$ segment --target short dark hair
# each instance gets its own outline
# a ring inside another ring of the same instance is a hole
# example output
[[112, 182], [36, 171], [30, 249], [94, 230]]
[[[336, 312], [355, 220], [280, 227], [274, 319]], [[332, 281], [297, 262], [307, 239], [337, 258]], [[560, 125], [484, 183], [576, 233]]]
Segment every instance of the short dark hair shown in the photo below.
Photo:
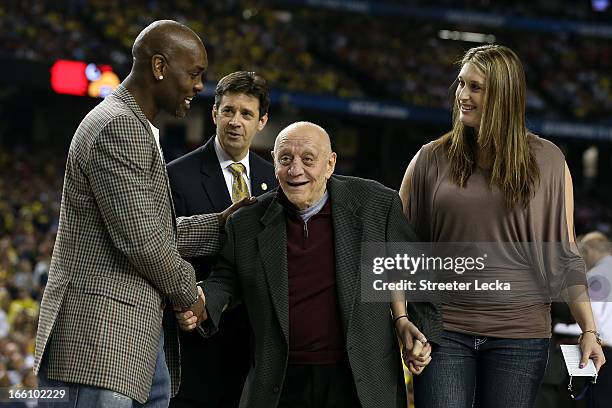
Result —
[[268, 111], [270, 103], [270, 97], [268, 88], [265, 79], [253, 71], [238, 71], [227, 75], [220, 80], [217, 85], [215, 91], [215, 106], [219, 106], [222, 96], [227, 93], [239, 93], [249, 95], [255, 97], [259, 100], [259, 118], [263, 117]]

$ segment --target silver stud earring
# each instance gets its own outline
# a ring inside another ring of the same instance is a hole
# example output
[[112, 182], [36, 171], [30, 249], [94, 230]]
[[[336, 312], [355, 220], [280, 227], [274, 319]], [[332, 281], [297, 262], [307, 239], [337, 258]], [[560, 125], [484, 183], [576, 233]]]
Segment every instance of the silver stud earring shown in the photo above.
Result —
[[161, 75], [157, 78], [160, 80], [163, 80], [163, 75]]

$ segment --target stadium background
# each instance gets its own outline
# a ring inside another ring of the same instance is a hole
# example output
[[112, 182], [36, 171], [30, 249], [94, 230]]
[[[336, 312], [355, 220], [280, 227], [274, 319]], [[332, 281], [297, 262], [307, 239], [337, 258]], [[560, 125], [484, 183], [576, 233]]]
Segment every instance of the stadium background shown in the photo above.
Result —
[[612, 8], [606, 0], [576, 1], [533, 0], [528, 2], [474, 0], [356, 1], [311, 0], [265, 1], [230, 0], [223, 2], [187, 0], [168, 1], [36, 0], [3, 0], [0, 4], [0, 387], [35, 385], [32, 367], [38, 305], [46, 280], [58, 220], [64, 164], [70, 139], [80, 120], [101, 99], [55, 93], [51, 84], [51, 68], [58, 59], [99, 64], [100, 71], [110, 69], [122, 80], [130, 70], [130, 46], [138, 32], [154, 19], [171, 18], [185, 23], [201, 35], [208, 50], [209, 64], [206, 90], [196, 98], [185, 121], [178, 121], [168, 116], [160, 117], [161, 141], [167, 162], [202, 144], [215, 131], [210, 116], [215, 82], [227, 73], [238, 70], [258, 71], [268, 80], [273, 93], [268, 126], [255, 140], [254, 149], [266, 157], [279, 130], [295, 120], [310, 120], [327, 128], [339, 157], [337, 173], [373, 178], [397, 190], [406, 166], [421, 145], [438, 137], [450, 127], [451, 86], [459, 68], [454, 64], [466, 49], [490, 41], [512, 47], [524, 62], [528, 84], [528, 127], [557, 144], [564, 152], [574, 180], [576, 208], [576, 230], [579, 235], [596, 229], [608, 235], [612, 232], [610, 175], [612, 166]]

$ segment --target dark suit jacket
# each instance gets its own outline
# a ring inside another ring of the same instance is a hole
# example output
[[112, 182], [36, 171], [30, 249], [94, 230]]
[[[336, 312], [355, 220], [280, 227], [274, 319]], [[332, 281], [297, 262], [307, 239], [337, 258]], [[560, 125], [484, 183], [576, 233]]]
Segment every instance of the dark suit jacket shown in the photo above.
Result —
[[[363, 408], [407, 407], [401, 359], [388, 303], [365, 303], [360, 300], [360, 259], [362, 242], [413, 241], [415, 237], [402, 211], [398, 194], [376, 182], [352, 177], [332, 176], [328, 184], [334, 232], [337, 288], [347, 356], [361, 403]], [[278, 403], [288, 362], [288, 328], [289, 324], [286, 224], [284, 207], [276, 200], [275, 191], [261, 197], [257, 204], [237, 211], [226, 223], [227, 238], [211, 276], [203, 284], [210, 318], [204, 328], [210, 335], [216, 331], [224, 306], [240, 298], [246, 307], [254, 334], [254, 354], [241, 399], [240, 407], [259, 408], [275, 407]], [[432, 327], [423, 328], [427, 336], [434, 335]]]
[[[220, 324], [223, 329], [220, 334], [209, 339], [204, 339], [195, 333], [180, 332], [182, 374], [181, 385], [177, 398], [199, 401], [199, 406], [214, 407], [228, 407], [237, 406], [248, 370], [250, 354], [249, 349], [250, 328], [244, 307], [239, 306], [226, 312]], [[179, 158], [168, 164], [168, 171], [175, 208], [178, 215], [188, 215], [219, 212], [231, 205], [231, 199], [214, 148], [214, 136], [205, 145]], [[261, 188], [264, 182], [267, 190], [273, 190], [277, 185], [272, 165], [259, 156], [251, 152], [249, 157], [252, 194], [257, 196], [267, 192]], [[216, 261], [216, 257], [189, 258], [195, 269], [197, 279], [202, 280], [208, 277], [211, 267]]]

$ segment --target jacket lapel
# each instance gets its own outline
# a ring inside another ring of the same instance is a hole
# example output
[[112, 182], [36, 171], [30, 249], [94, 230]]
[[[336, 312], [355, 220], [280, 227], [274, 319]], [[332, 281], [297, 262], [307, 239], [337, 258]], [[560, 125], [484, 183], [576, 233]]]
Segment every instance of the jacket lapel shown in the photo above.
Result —
[[[129, 107], [145, 128], [150, 137], [150, 141], [155, 149], [157, 150], [157, 144], [148, 120], [142, 111], [140, 107], [132, 95], [124, 86], [119, 84], [112, 94], [120, 99]], [[161, 155], [160, 160], [160, 164], [164, 173], [164, 177], [166, 186], [166, 192], [168, 197], [172, 218], [173, 231], [176, 237], [177, 230], [176, 219], [176, 212], [174, 206], [168, 175], [167, 175], [165, 159]]]
[[120, 99], [131, 109], [134, 114], [139, 120], [147, 130], [152, 139], [153, 143], [155, 143], [153, 134], [149, 124], [148, 120], [142, 111], [140, 107], [132, 95], [124, 86], [120, 84], [113, 92], [113, 94]]
[[201, 185], [211, 204], [215, 211], [222, 211], [231, 205], [231, 198], [227, 189], [226, 184], [214, 147], [214, 135], [203, 147], [200, 155], [201, 161], [200, 172], [201, 170]]
[[250, 161], [251, 189], [251, 194], [256, 197], [257, 197], [275, 188], [276, 187], [276, 183], [269, 181], [266, 176], [269, 172], [261, 163], [254, 159], [255, 155], [251, 152], [249, 161]]
[[279, 323], [285, 336], [287, 343], [289, 338], [288, 327], [289, 314], [288, 293], [287, 237], [286, 232], [286, 225], [283, 206], [275, 200], [273, 200], [261, 220], [265, 227], [258, 235], [257, 240], [272, 304], [276, 312]]
[[332, 208], [332, 215], [334, 234], [337, 292], [345, 334], [349, 330], [356, 298], [357, 292], [361, 286], [360, 265], [361, 250], [363, 229], [362, 220], [355, 214], [360, 206], [359, 201], [355, 199], [341, 181], [332, 176], [328, 185], [330, 192]]

